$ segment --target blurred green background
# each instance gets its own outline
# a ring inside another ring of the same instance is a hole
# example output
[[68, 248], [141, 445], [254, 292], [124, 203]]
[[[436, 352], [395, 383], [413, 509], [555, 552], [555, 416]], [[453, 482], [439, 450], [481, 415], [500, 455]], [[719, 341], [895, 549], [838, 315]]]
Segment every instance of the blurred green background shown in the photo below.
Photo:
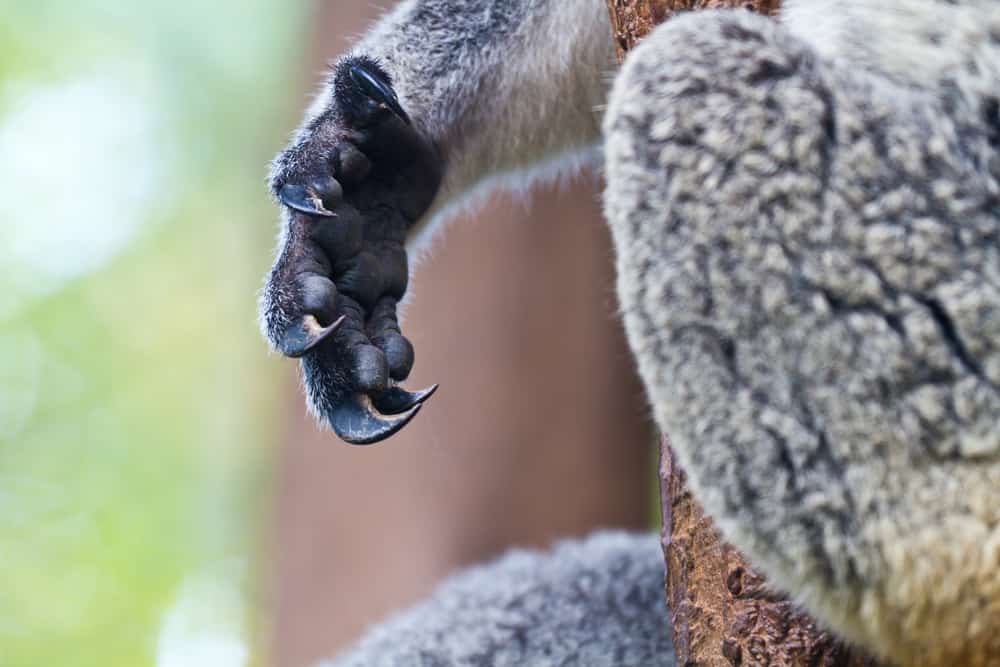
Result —
[[196, 667], [259, 664], [266, 630], [253, 611], [264, 604], [258, 579], [270, 489], [267, 473], [281, 406], [276, 358], [268, 357], [257, 329], [254, 296], [268, 265], [276, 227], [264, 184], [266, 161], [280, 145], [304, 101], [299, 93], [306, 4], [227, 0], [131, 3], [124, 0], [0, 0], [0, 366], [0, 665], [147, 665]]

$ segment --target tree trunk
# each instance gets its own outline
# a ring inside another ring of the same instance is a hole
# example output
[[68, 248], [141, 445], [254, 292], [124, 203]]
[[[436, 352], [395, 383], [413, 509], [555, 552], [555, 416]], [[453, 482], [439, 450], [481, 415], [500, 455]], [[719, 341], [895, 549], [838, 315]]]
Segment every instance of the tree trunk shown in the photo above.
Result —
[[613, 31], [613, 36], [620, 61], [624, 59], [625, 53], [635, 46], [639, 39], [648, 33], [656, 25], [678, 12], [701, 9], [742, 7], [749, 10], [768, 15], [776, 14], [780, 5], [780, 0], [607, 0]]
[[[667, 567], [667, 599], [671, 614], [678, 664], [717, 667], [742, 665], [850, 667], [874, 666], [879, 663], [848, 649], [787, 599], [768, 589], [767, 583], [735, 548], [724, 542], [685, 484], [684, 473], [677, 466], [665, 437], [661, 454], [661, 497], [663, 513], [663, 544]], [[781, 0], [607, 0], [619, 59], [657, 24], [677, 12], [706, 8], [741, 7], [769, 15], [777, 13]]]

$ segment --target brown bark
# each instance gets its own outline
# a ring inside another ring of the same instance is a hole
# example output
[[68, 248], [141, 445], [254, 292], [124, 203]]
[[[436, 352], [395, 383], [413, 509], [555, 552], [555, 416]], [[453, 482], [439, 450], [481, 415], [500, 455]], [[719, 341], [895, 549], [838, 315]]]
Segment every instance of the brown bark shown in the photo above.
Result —
[[[722, 539], [685, 484], [683, 472], [677, 466], [665, 437], [661, 455], [661, 497], [663, 513], [663, 544], [667, 567], [667, 598], [671, 614], [678, 664], [714, 667], [742, 665], [850, 667], [875, 666], [877, 662], [848, 649], [787, 599], [768, 589], [767, 583], [736, 549]], [[620, 58], [657, 24], [680, 11], [708, 8], [741, 7], [769, 15], [777, 13], [781, 0], [607, 0], [612, 23], [613, 37]]]
[[769, 15], [777, 13], [781, 0], [607, 0], [613, 29], [613, 37], [620, 61], [624, 59], [625, 53], [636, 45], [639, 39], [649, 32], [653, 27], [676, 13], [683, 11], [702, 9], [743, 7], [752, 11]]

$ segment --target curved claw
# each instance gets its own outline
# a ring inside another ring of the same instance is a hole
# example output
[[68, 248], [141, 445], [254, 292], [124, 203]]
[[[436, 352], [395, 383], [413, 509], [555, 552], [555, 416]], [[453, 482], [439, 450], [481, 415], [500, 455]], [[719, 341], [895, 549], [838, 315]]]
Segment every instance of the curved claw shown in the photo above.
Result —
[[374, 76], [363, 67], [356, 65], [352, 65], [349, 71], [351, 78], [358, 87], [366, 93], [369, 97], [383, 105], [405, 122], [411, 124], [410, 119], [401, 106], [395, 93], [387, 84]]
[[376, 409], [381, 413], [395, 415], [406, 411], [417, 405], [421, 405], [435, 393], [439, 385], [435, 384], [426, 389], [416, 392], [409, 392], [398, 386], [393, 386], [372, 400]]
[[301, 357], [315, 347], [338, 329], [347, 317], [343, 315], [327, 327], [322, 327], [314, 315], [304, 315], [297, 324], [289, 327], [282, 336], [279, 342], [278, 347], [282, 354], [288, 357], [295, 358]]
[[345, 401], [335, 407], [329, 419], [334, 431], [341, 439], [350, 444], [359, 445], [373, 444], [391, 436], [405, 426], [417, 413], [422, 405], [418, 404], [407, 411], [397, 415], [387, 416], [379, 413], [368, 396], [363, 394], [353, 394]]
[[311, 188], [305, 186], [293, 184], [285, 184], [279, 189], [278, 198], [283, 204], [293, 209], [307, 214], [333, 218], [335, 214], [327, 209], [319, 195]]

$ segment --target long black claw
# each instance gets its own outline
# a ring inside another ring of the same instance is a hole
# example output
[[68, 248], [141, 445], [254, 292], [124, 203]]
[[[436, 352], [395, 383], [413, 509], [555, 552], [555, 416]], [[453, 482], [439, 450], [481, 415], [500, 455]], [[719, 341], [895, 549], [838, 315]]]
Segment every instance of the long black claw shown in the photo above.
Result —
[[438, 388], [439, 384], [435, 384], [428, 388], [417, 392], [409, 392], [398, 386], [393, 386], [372, 400], [376, 409], [383, 414], [392, 415], [402, 413], [418, 405], [422, 404], [434, 394]]
[[387, 416], [379, 413], [368, 396], [359, 393], [353, 395], [335, 408], [330, 416], [330, 422], [336, 434], [347, 443], [358, 445], [373, 444], [391, 436], [405, 426], [417, 413], [421, 406], [418, 404], [402, 414]]
[[411, 124], [410, 119], [401, 106], [395, 93], [389, 85], [374, 76], [363, 67], [356, 65], [352, 65], [349, 70], [351, 78], [358, 87], [374, 100], [385, 106], [407, 124]]
[[279, 189], [278, 198], [283, 204], [293, 209], [307, 214], [328, 217], [333, 217], [334, 213], [326, 208], [320, 196], [311, 188], [305, 186], [293, 184], [285, 184]]
[[326, 327], [322, 327], [314, 315], [305, 315], [294, 325], [289, 327], [281, 337], [278, 347], [282, 354], [288, 357], [295, 358], [301, 357], [312, 349], [338, 329], [347, 317], [343, 315], [330, 325]]

